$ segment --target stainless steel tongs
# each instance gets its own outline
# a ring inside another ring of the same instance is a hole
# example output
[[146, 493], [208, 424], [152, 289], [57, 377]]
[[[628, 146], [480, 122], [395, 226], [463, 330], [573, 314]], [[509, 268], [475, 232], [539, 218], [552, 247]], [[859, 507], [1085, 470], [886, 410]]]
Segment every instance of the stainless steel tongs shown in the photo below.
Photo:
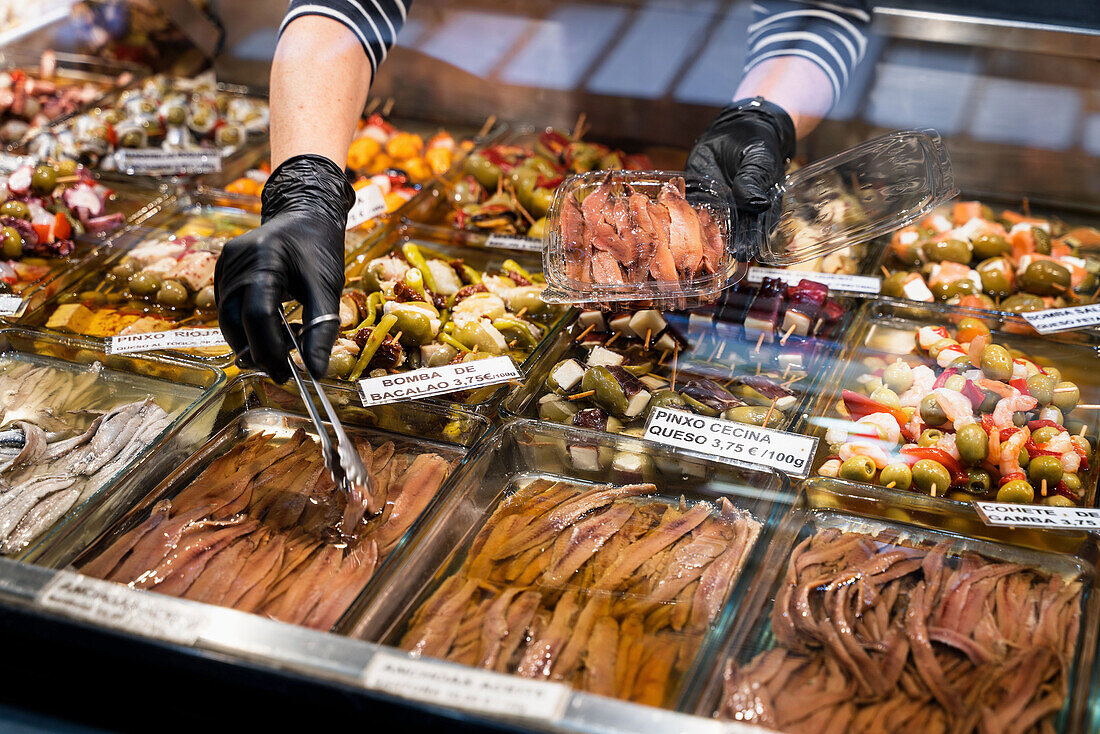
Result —
[[336, 441], [334, 446], [319, 412], [289, 352], [287, 358], [289, 367], [310, 417], [316, 429], [320, 441], [325, 464], [336, 486], [347, 495], [349, 512], [345, 513], [344, 530], [350, 533], [365, 513], [369, 516], [376, 514], [379, 508], [375, 507], [374, 490], [370, 477], [357, 452], [354, 444], [347, 435], [333, 407], [306, 362], [298, 340], [299, 335], [330, 317], [323, 317], [301, 328], [297, 334], [283, 313], [279, 314], [290, 338], [292, 348], [303, 355], [303, 367], [320, 401], [334, 432]]

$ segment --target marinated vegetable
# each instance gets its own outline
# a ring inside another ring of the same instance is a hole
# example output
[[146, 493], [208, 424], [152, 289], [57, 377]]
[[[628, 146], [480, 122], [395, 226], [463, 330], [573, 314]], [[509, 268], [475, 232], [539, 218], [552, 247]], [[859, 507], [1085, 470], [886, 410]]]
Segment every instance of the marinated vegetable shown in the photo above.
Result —
[[[93, 81], [68, 75], [65, 70], [57, 68], [55, 55], [46, 51], [38, 68], [16, 68], [0, 71], [0, 142], [8, 144], [17, 143], [33, 129], [43, 127], [55, 120], [83, 109], [107, 91], [108, 81]], [[128, 79], [120, 78], [119, 83], [125, 83]]]
[[652, 705], [668, 705], [676, 690], [677, 673], [689, 665], [705, 633], [716, 618], [760, 531], [760, 522], [726, 500], [670, 503], [653, 496], [657, 489], [652, 484], [587, 486], [538, 478], [503, 500], [482, 528], [459, 569], [447, 577], [413, 615], [399, 645], [410, 652], [531, 678], [562, 681], [578, 689]]
[[889, 275], [883, 282], [884, 295], [926, 302], [938, 301], [979, 308], [1021, 312], [1085, 304], [1095, 300], [1100, 281], [1100, 257], [1095, 256], [1095, 247], [1100, 241], [1100, 231], [1087, 227], [1071, 228], [1054, 218], [1042, 218], [1005, 210], [999, 214], [977, 201], [956, 203], [950, 212], [937, 213], [892, 235], [886, 265]]
[[831, 421], [825, 437], [831, 456], [817, 469], [818, 473], [963, 501], [994, 500], [1001, 502], [1081, 505], [1091, 494], [1090, 466], [1093, 438], [1074, 412], [1081, 394], [1076, 384], [1061, 379], [1057, 369], [996, 344], [982, 321], [964, 318], [953, 338], [945, 327], [924, 326], [917, 330], [915, 353], [888, 363], [875, 356], [865, 359], [867, 373], [859, 379], [860, 390], [843, 390], [839, 410], [847, 421]]

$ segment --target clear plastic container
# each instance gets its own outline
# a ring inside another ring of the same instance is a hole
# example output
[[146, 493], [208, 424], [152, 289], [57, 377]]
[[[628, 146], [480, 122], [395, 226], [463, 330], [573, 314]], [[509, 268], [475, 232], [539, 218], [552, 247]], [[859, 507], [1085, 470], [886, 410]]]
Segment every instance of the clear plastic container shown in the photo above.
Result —
[[[219, 370], [170, 359], [105, 354], [88, 341], [33, 333], [18, 329], [0, 330], [0, 381], [5, 382], [0, 429], [7, 447], [0, 462], [5, 466], [3, 554], [31, 560], [84, 517], [114, 505], [125, 495], [131, 473], [164, 466], [165, 444], [205, 403], [226, 379]], [[153, 402], [141, 412], [113, 415], [109, 412], [148, 399]], [[27, 455], [14, 466], [8, 465], [19, 452]], [[92, 453], [92, 439], [105, 444]], [[62, 484], [47, 488], [46, 484], [55, 478]]]
[[[724, 288], [743, 278], [747, 260], [737, 252], [737, 216], [718, 186], [703, 177], [668, 171], [597, 171], [570, 176], [558, 187], [546, 221], [543, 256], [548, 287], [544, 296], [549, 302], [579, 304], [646, 303], [655, 307], [685, 308], [713, 301]], [[661, 213], [671, 218], [667, 225], [660, 221]], [[667, 239], [659, 234], [669, 230]]]
[[[1031, 503], [1071, 501], [1081, 507], [1095, 506], [1100, 464], [1092, 457], [1100, 430], [1100, 383], [1096, 376], [1096, 353], [1100, 340], [1096, 333], [1074, 332], [1037, 339], [1026, 325], [979, 310], [932, 305], [874, 301], [862, 306], [847, 334], [848, 344], [819, 384], [821, 388], [797, 430], [821, 438], [812, 473], [836, 476], [846, 459], [869, 456], [876, 469], [867, 476], [841, 473], [841, 478], [895, 486], [883, 491], [906, 496], [917, 489], [941, 506], [963, 509], [973, 500], [996, 500], [1001, 480], [1022, 479], [1031, 486]], [[911, 489], [901, 489], [905, 482], [894, 473], [882, 481], [884, 465], [911, 464], [919, 460], [938, 462], [951, 477], [944, 487], [929, 474], [917, 483], [914, 465]], [[956, 438], [966, 422], [976, 422], [987, 439], [996, 431], [998, 455], [991, 454], [988, 442], [984, 461], [975, 451], [975, 438], [967, 438], [969, 459], [961, 456]], [[973, 367], [967, 347], [951, 345], [951, 340], [971, 346], [978, 337], [992, 344], [987, 369]], [[1055, 476], [1031, 461], [1042, 456], [1054, 457], [1061, 467]], [[992, 379], [1007, 358], [1018, 376], [1008, 380]], [[1068, 445], [1048, 444], [1053, 436], [1032, 437], [1046, 425]], [[890, 392], [881, 392], [880, 384], [895, 395], [902, 409], [914, 411], [893, 417]], [[1027, 493], [1017, 484], [1017, 492], [998, 501], [1025, 502]], [[991, 333], [975, 337], [976, 323], [963, 319], [981, 319]], [[1005, 455], [1005, 445], [1022, 440], [1016, 456]], [[928, 399], [945, 413], [941, 421]], [[1029, 364], [1050, 372], [1038, 376]], [[884, 428], [885, 434], [871, 428], [872, 423]], [[1022, 394], [1036, 392], [1031, 402]], [[897, 421], [909, 417], [899, 431]], [[1090, 446], [1071, 447], [1077, 440]]]
[[[247, 540], [258, 543], [258, 550], [275, 541], [283, 548], [279, 579], [297, 574], [312, 594], [339, 595], [342, 603], [305, 623], [327, 632], [359, 595], [371, 596], [382, 589], [377, 580], [385, 576], [392, 557], [449, 487], [446, 476], [454, 472], [490, 424], [481, 416], [440, 406], [404, 404], [363, 409], [352, 391], [333, 387], [326, 390], [351, 438], [377, 448], [393, 443], [394, 459], [375, 454], [381, 466], [373, 469], [376, 488], [386, 483], [389, 503], [383, 522], [377, 518], [349, 533], [339, 533], [328, 512], [340, 504], [324, 468], [313, 428], [298, 394], [255, 374], [238, 377], [183, 429], [177, 441], [162, 452], [172, 460], [140, 474], [132, 484], [125, 513], [97, 513], [55, 542], [38, 563], [56, 568], [71, 566], [97, 576], [105, 575], [88, 566], [127, 533], [173, 502], [168, 521], [194, 509], [192, 519], [200, 523], [218, 517], [207, 527], [232, 526], [238, 516], [243, 524], [260, 524]], [[152, 569], [160, 558], [143, 566], [131, 557], [131, 578], [114, 578], [153, 591], [254, 612], [285, 621], [303, 622], [306, 614], [240, 600], [232, 601], [201, 590], [211, 578], [193, 577], [195, 588], [166, 573], [164, 585], [143, 583], [141, 572]], [[219, 493], [210, 479], [219, 474], [216, 461], [221, 468], [250, 474], [247, 496], [227, 514], [214, 510], [206, 514], [180, 494], [210, 489], [201, 502], [221, 506], [232, 494]], [[259, 554], [244, 558], [235, 576], [242, 583], [265, 583], [273, 590], [270, 578], [255, 579], [256, 564], [272, 564], [272, 557]], [[275, 462], [270, 454], [260, 460], [254, 452], [242, 459], [242, 450], [255, 449], [262, 438], [270, 450], [292, 443], [298, 447]], [[330, 568], [308, 566], [323, 552], [347, 561], [344, 576], [333, 575]], [[408, 471], [423, 472], [415, 457], [428, 454], [435, 482], [433, 491], [411, 492], [428, 486], [427, 473], [421, 484]], [[362, 573], [349, 573], [360, 549], [364, 549]], [[293, 565], [297, 553], [312, 547], [304, 566]], [[219, 556], [201, 558], [199, 570], [206, 570]], [[393, 476], [382, 479], [392, 467]]]
[[[403, 648], [420, 635], [409, 627], [452, 622], [468, 632], [507, 610], [504, 641], [499, 651], [490, 638], [483, 650], [419, 645], [420, 653], [510, 672], [563, 681], [581, 689], [675, 708], [695, 670], [713, 667], [712, 648], [733, 615], [740, 598], [732, 590], [745, 567], [767, 546], [772, 518], [782, 512], [790, 489], [786, 478], [777, 473], [686, 458], [656, 444], [632, 438], [523, 420], [509, 423], [490, 436], [458, 476], [447, 499], [402, 550], [379, 596], [352, 630], [355, 636]], [[619, 500], [592, 501], [591, 514], [571, 515], [546, 536], [536, 533], [541, 497], [543, 513], [555, 505], [546, 492], [561, 491], [560, 502], [608, 483], [653, 482], [623, 494]], [[470, 593], [470, 580], [485, 571], [486, 580], [469, 604], [456, 595], [447, 611], [416, 615], [441, 589], [454, 591], [456, 582]], [[585, 549], [571, 565], [554, 565], [568, 550], [562, 540], [589, 529], [605, 540]], [[633, 682], [623, 679], [613, 686], [598, 662], [607, 663], [615, 648], [624, 651], [621, 672], [648, 671]], [[662, 564], [678, 551], [690, 555], [704, 543], [710, 548], [682, 575]], [[613, 470], [613, 457], [628, 454], [644, 458], [649, 467], [635, 475]], [[746, 535], [699, 540], [719, 528], [723, 517], [738, 524]], [[723, 581], [713, 582], [711, 559], [728, 551]], [[690, 583], [705, 574], [710, 602], [700, 603]], [[579, 459], [581, 452], [603, 455], [607, 462], [594, 467]], [[650, 516], [668, 521], [660, 532], [646, 534]], [[534, 548], [514, 560], [507, 543]], [[608, 563], [633, 555], [633, 562], [613, 568]], [[452, 639], [467, 648], [461, 629]], [[471, 557], [492, 560], [485, 569]], [[633, 583], [616, 582], [626, 572]], [[605, 643], [588, 642], [590, 633]]]
[[[862, 730], [852, 720], [867, 723], [878, 712], [898, 730], [930, 730], [911, 717], [933, 714], [941, 720], [955, 695], [967, 703], [957, 708], [948, 725], [971, 716], [975, 721], [959, 728], [978, 730], [980, 720], [1014, 712], [1013, 722], [1023, 721], [1024, 712], [1040, 714], [1044, 731], [1085, 732], [1091, 668], [1096, 651], [1098, 599], [1094, 561], [1086, 555], [1054, 553], [1029, 546], [1029, 537], [1009, 538], [1002, 543], [924, 528], [909, 523], [909, 515], [923, 498], [891, 497], [875, 490], [834, 489], [827, 480], [809, 480], [803, 486], [797, 505], [780, 525], [762, 565], [745, 570], [749, 583], [721, 661], [700, 684], [695, 714], [739, 721], [778, 731], [805, 731], [835, 718], [838, 732]], [[1007, 679], [1029, 668], [1042, 673], [1043, 685], [1011, 687]], [[861, 561], [876, 570], [853, 583], [834, 583]], [[844, 540], [856, 543], [861, 535], [867, 555], [845, 557]], [[792, 579], [805, 584], [806, 601], [796, 613]], [[825, 661], [827, 671], [812, 679], [811, 667]], [[1049, 709], [1036, 703], [1051, 695]], [[1046, 618], [1055, 609], [1063, 612], [1056, 620]], [[816, 549], [802, 545], [814, 537]], [[893, 650], [895, 668], [886, 661]], [[835, 645], [823, 640], [832, 632]]]

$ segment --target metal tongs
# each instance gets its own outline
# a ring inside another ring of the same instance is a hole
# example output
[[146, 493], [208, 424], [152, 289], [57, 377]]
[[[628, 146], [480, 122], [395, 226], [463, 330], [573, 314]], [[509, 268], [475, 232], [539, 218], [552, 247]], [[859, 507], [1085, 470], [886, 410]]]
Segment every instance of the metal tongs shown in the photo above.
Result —
[[325, 464], [336, 486], [347, 495], [348, 505], [343, 524], [344, 531], [350, 533], [366, 513], [370, 517], [378, 512], [371, 479], [359, 456], [354, 444], [346, 434], [336, 412], [310, 369], [297, 339], [308, 330], [326, 321], [338, 318], [334, 315], [322, 316], [304, 327], [295, 324], [298, 328], [297, 333], [283, 313], [279, 314], [289, 336], [292, 348], [303, 355], [303, 367], [320, 401], [335, 435], [336, 442], [334, 446], [319, 412], [288, 351], [288, 364], [310, 418], [315, 426], [320, 442]]

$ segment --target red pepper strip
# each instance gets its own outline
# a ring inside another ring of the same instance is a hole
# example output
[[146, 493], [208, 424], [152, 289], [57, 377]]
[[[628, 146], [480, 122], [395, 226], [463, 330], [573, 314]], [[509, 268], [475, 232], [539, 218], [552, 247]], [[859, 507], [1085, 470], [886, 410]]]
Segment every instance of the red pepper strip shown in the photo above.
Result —
[[987, 435], [991, 435], [995, 427], [995, 425], [991, 414], [981, 416], [980, 422]]
[[1020, 391], [1021, 394], [1027, 396], [1031, 396], [1027, 388], [1026, 380], [1022, 379], [1013, 379], [1009, 381], [1009, 385]]
[[937, 378], [933, 386], [933, 390], [944, 387], [948, 379], [958, 373], [957, 368], [947, 368]]
[[1079, 472], [1087, 473], [1089, 470], [1089, 465], [1087, 455], [1084, 449], [1073, 442], [1073, 449], [1075, 453], [1077, 453], [1080, 458], [1080, 463]]
[[1010, 481], [1017, 480], [1026, 480], [1026, 475], [1022, 472], [1014, 472], [1010, 474], [1003, 477], [999, 480], [998, 487], [1003, 486]]
[[1036, 456], [1051, 456], [1060, 457], [1061, 453], [1051, 450], [1041, 448], [1035, 444], [1033, 440], [1029, 437], [1024, 447], [1027, 452], [1029, 457], [1033, 458]]
[[1065, 482], [1060, 480], [1054, 489], [1054, 493], [1067, 497], [1076, 503], [1080, 503], [1081, 499], [1076, 493], [1069, 489]]
[[1003, 443], [1010, 437], [1021, 430], [1020, 428], [1016, 427], [1011, 427], [1009, 428], [1004, 428], [1000, 429], [999, 441]]
[[507, 165], [510, 169], [512, 167], [503, 154], [493, 148], [487, 148], [481, 153], [490, 163], [499, 167], [503, 167]]
[[852, 391], [845, 389], [842, 394], [845, 407], [853, 421], [874, 413], [887, 413], [893, 416], [898, 423], [899, 427], [904, 427], [908, 420], [904, 411], [884, 405]]
[[563, 176], [558, 176], [550, 178], [547, 178], [540, 174], [536, 180], [536, 188], [544, 188], [555, 189], [563, 182]]
[[1054, 421], [1049, 419], [1043, 419], [1039, 420], [1032, 420], [1027, 423], [1029, 430], [1034, 431], [1040, 428], [1047, 427], [1052, 427], [1057, 429], [1061, 432], [1065, 432], [1067, 429]]
[[967, 380], [961, 392], [971, 403], [973, 408], [977, 409], [985, 399], [985, 393], [971, 380]]
[[953, 478], [957, 476], [963, 469], [962, 465], [957, 460], [944, 450], [934, 447], [923, 447], [906, 445], [901, 450], [902, 457], [909, 457], [913, 460], [910, 462], [908, 458], [904, 459], [907, 463], [915, 463], [920, 460], [925, 459], [936, 461], [945, 467]]
[[969, 480], [969, 472], [964, 469], [959, 471], [958, 475], [954, 477], [952, 482], [952, 486], [960, 486], [965, 487]]

